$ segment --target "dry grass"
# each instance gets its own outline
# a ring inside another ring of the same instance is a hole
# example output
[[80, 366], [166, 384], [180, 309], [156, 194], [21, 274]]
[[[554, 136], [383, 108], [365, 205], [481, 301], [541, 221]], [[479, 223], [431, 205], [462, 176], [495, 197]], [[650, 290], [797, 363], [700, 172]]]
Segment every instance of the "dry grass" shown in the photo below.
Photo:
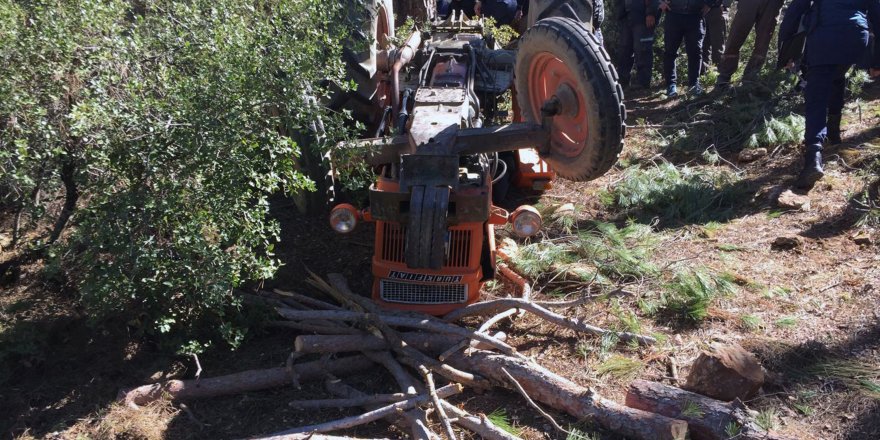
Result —
[[114, 403], [102, 414], [93, 419], [82, 420], [71, 428], [65, 433], [71, 438], [101, 440], [123, 439], [140, 440], [162, 440], [166, 438], [166, 430], [170, 422], [178, 415], [179, 411], [167, 401], [158, 401], [136, 409], [131, 408], [119, 403]]

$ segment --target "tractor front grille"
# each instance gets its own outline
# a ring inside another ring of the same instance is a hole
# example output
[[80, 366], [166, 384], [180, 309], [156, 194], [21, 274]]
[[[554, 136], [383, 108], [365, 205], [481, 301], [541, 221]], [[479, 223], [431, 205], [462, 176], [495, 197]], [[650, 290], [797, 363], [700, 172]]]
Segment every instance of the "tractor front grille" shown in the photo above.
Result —
[[438, 284], [440, 285], [409, 283], [382, 279], [380, 282], [380, 298], [386, 302], [408, 304], [438, 304], [465, 303], [467, 299], [467, 285], [463, 284]]
[[[445, 243], [444, 267], [469, 267], [471, 251], [471, 231], [464, 229], [449, 229]], [[406, 227], [396, 223], [384, 222], [383, 227], [383, 239], [381, 253], [382, 260], [392, 262], [405, 263], [405, 247]]]

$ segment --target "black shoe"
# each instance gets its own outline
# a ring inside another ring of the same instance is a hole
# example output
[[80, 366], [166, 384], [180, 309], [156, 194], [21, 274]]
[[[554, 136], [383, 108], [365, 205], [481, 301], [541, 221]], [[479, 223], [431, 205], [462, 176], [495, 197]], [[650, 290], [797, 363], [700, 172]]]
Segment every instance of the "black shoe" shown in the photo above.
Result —
[[814, 186], [824, 175], [822, 163], [821, 151], [808, 151], [805, 155], [805, 161], [804, 168], [798, 176], [793, 186], [797, 189], [807, 190], [807, 191], [811, 190]]
[[842, 143], [840, 126], [841, 122], [841, 115], [828, 114], [827, 131], [827, 140], [830, 145], [838, 145]]

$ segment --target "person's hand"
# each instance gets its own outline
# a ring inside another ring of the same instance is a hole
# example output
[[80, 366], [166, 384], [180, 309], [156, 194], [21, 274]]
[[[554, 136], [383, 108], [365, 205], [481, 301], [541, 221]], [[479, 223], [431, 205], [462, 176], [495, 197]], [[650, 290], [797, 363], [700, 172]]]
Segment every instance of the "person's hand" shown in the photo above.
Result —
[[665, 0], [661, 2], [659, 8], [660, 10], [666, 12], [670, 10], [670, 6], [668, 1], [666, 0]]
[[514, 17], [514, 21], [518, 21], [522, 19], [523, 15], [523, 13], [522, 9], [517, 9]]
[[652, 15], [647, 15], [645, 19], [645, 24], [648, 29], [653, 29], [656, 24], [656, 20], [654, 16]]
[[483, 15], [481, 13], [482, 6], [481, 1], [476, 1], [474, 5], [475, 16], [476, 15], [477, 16]]
[[880, 78], [880, 68], [871, 68], [869, 71], [871, 77], [874, 78]]
[[711, 9], [709, 6], [704, 4], [701, 11], [703, 16], [707, 15], [707, 14]]

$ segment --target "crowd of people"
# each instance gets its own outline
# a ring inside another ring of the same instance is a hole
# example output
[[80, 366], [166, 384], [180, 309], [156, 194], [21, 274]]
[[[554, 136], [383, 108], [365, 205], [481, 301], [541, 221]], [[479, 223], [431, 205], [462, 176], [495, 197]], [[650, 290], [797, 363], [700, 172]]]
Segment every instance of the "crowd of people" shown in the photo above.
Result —
[[[728, 25], [728, 12], [733, 0], [618, 0], [617, 15], [619, 35], [616, 66], [621, 84], [625, 89], [650, 88], [653, 74], [655, 35], [661, 16], [665, 13], [662, 75], [667, 97], [674, 98], [679, 95], [676, 62], [683, 43], [687, 60], [687, 86], [690, 95], [704, 94], [700, 79], [714, 65], [718, 72], [716, 89], [726, 91], [740, 65], [741, 50], [753, 31], [754, 45], [741, 77], [747, 81], [756, 81], [765, 63], [785, 0], [737, 0], [735, 14]], [[799, 69], [804, 73], [806, 106], [805, 155], [804, 166], [795, 183], [795, 187], [809, 191], [823, 175], [822, 151], [824, 143], [841, 144], [840, 127], [847, 73], [853, 66], [868, 69], [873, 78], [880, 77], [880, 43], [872, 43], [872, 35], [880, 35], [880, 0], [791, 0], [784, 13], [777, 40], [780, 46], [778, 65], [792, 70]], [[513, 25], [522, 30], [535, 20], [528, 15], [530, 2], [533, 10], [554, 0], [439, 0], [438, 11], [443, 15], [456, 8], [469, 16], [492, 16], [497, 23]], [[605, 17], [604, 0], [573, 0], [592, 3], [593, 16], [580, 18], [590, 22], [598, 42], [602, 43], [601, 24]]]

